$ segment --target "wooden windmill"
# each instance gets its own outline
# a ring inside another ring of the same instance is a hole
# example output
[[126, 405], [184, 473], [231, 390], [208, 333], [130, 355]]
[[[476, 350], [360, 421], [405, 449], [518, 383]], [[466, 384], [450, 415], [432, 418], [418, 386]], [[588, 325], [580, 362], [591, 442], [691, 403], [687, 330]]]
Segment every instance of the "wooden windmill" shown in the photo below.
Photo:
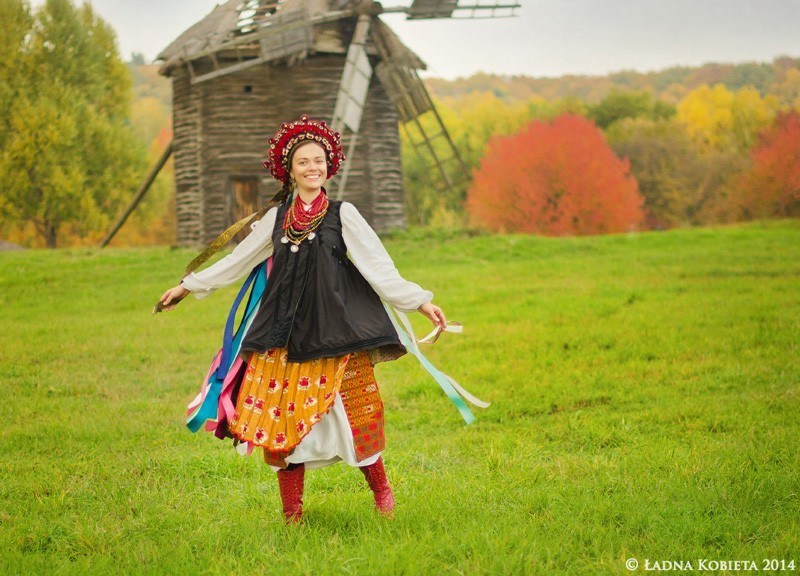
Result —
[[284, 122], [304, 114], [327, 121], [342, 133], [347, 158], [340, 174], [327, 186], [330, 197], [352, 201], [377, 231], [403, 226], [403, 187], [398, 126], [402, 125], [415, 149], [424, 154], [446, 185], [455, 187], [467, 172], [417, 72], [426, 67], [423, 61], [406, 47], [378, 15], [402, 12], [410, 19], [513, 16], [518, 3], [489, 0], [467, 6], [458, 4], [458, 0], [414, 0], [408, 7], [386, 7], [369, 0], [228, 0], [180, 36], [160, 54], [161, 73], [173, 79], [173, 116], [177, 214], [179, 246], [206, 243], [240, 217], [255, 211], [276, 189], [261, 167], [266, 139]]

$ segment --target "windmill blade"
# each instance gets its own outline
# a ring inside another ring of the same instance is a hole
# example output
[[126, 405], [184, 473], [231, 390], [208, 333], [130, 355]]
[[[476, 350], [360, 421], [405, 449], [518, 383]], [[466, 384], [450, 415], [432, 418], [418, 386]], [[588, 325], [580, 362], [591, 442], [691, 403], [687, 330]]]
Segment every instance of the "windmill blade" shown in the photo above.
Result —
[[[373, 71], [365, 50], [365, 43], [369, 32], [372, 19], [369, 15], [363, 14], [359, 16], [351, 42], [349, 46], [335, 105], [331, 125], [342, 134], [343, 144], [347, 158], [352, 158], [358, 138], [359, 131]], [[342, 199], [352, 162], [346, 162], [339, 178], [331, 184], [331, 194], [336, 199]]]
[[379, 25], [372, 27], [372, 39], [381, 58], [381, 62], [376, 68], [375, 72], [396, 108], [406, 135], [416, 152], [429, 159], [429, 163], [441, 174], [443, 185], [450, 188], [460, 188], [467, 178], [468, 171], [440, 117], [429, 94], [417, 72], [419, 64], [411, 59], [412, 53], [403, 47], [399, 40], [386, 24], [378, 21]]
[[332, 125], [337, 129], [348, 127], [352, 132], [358, 132], [372, 74], [372, 68], [366, 53], [365, 44], [370, 27], [371, 19], [370, 15], [361, 15], [357, 22], [352, 40], [349, 46], [332, 119]]
[[385, 23], [378, 19], [373, 27], [371, 33], [371, 39], [380, 57], [381, 62], [376, 66], [375, 72], [395, 106], [402, 122], [407, 122], [431, 109], [433, 105], [424, 87], [416, 74], [416, 69], [425, 67], [424, 63], [412, 52], [408, 49]]
[[397, 12], [406, 13], [408, 19], [430, 19], [453, 18], [469, 19], [484, 18], [511, 17], [516, 15], [515, 10], [522, 5], [518, 2], [504, 2], [500, 0], [480, 0], [471, 4], [458, 4], [458, 0], [414, 0], [410, 7], [400, 6], [389, 7], [384, 9], [384, 13], [393, 13]]
[[438, 18], [448, 18], [453, 14], [458, 2], [457, 0], [414, 0], [408, 11], [408, 19]]

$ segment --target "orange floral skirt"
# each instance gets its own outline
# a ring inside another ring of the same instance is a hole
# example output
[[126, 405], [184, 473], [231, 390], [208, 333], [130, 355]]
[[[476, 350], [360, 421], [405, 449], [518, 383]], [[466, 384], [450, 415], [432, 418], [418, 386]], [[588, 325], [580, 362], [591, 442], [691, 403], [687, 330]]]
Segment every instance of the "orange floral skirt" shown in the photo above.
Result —
[[269, 464], [285, 467], [284, 460], [331, 408], [338, 393], [341, 397], [351, 431], [357, 460], [362, 460], [381, 451], [385, 445], [383, 405], [368, 352], [358, 352], [334, 358], [323, 358], [299, 363], [289, 362], [286, 348], [277, 348], [262, 354], [252, 354], [239, 389], [234, 416], [228, 426], [232, 436], [241, 442], [247, 442], [264, 449], [265, 459]]
[[253, 354], [250, 359], [238, 393], [235, 413], [230, 425], [231, 435], [243, 442], [248, 442], [272, 452], [280, 452], [293, 449], [330, 408], [340, 386], [349, 355], [332, 358], [317, 359], [300, 363], [289, 362], [286, 348], [277, 348], [262, 354]]

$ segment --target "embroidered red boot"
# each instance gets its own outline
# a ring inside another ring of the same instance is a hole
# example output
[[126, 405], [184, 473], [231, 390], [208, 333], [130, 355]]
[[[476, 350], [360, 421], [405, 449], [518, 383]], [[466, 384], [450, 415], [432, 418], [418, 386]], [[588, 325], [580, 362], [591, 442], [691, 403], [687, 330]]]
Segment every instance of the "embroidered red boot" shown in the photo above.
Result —
[[291, 464], [286, 469], [278, 470], [277, 474], [284, 516], [287, 524], [300, 523], [302, 516], [302, 500], [304, 484], [304, 464]]
[[381, 456], [376, 462], [368, 466], [360, 467], [361, 472], [363, 473], [374, 495], [375, 507], [384, 517], [391, 518], [395, 517], [393, 511], [395, 504], [394, 496], [388, 482], [382, 460]]

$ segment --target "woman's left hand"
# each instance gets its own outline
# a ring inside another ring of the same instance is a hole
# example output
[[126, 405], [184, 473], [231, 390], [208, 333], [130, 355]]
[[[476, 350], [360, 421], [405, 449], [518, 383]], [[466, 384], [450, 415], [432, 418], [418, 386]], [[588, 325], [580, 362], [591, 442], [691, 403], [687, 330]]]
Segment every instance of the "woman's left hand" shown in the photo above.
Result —
[[434, 326], [438, 327], [444, 330], [447, 325], [446, 317], [442, 309], [430, 302], [427, 302], [419, 307], [418, 311], [430, 319]]

